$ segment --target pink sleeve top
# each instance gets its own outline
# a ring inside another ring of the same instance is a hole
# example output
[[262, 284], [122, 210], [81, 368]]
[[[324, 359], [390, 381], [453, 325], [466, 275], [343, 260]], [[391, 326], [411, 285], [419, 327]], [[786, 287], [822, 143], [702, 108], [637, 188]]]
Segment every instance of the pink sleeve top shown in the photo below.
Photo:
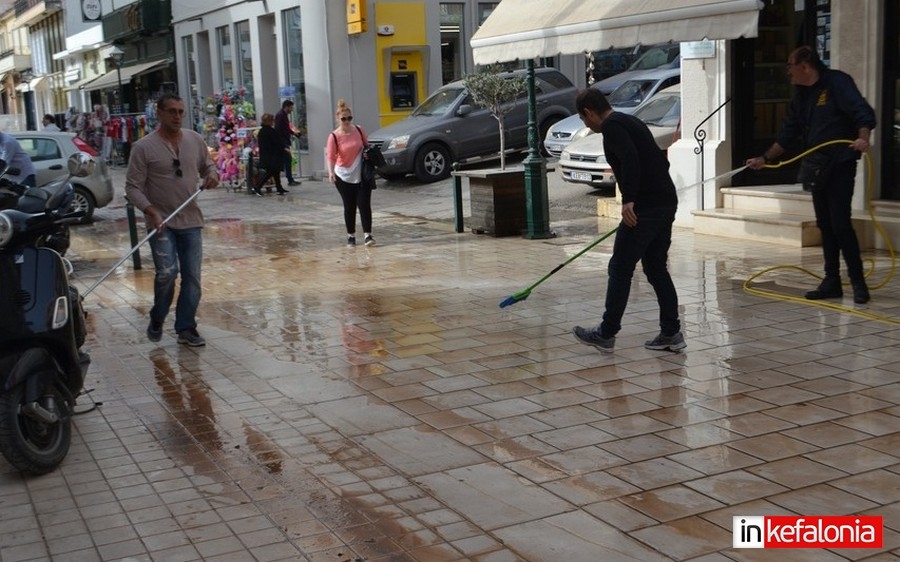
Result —
[[348, 134], [344, 134], [339, 128], [330, 134], [326, 145], [326, 158], [329, 163], [348, 168], [351, 167], [365, 145], [365, 134], [363, 130], [357, 126]]

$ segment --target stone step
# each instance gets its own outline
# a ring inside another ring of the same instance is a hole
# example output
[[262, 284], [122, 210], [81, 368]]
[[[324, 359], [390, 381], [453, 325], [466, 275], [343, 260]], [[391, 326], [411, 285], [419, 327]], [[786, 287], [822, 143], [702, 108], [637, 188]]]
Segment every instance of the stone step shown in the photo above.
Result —
[[695, 233], [745, 239], [798, 247], [818, 246], [821, 242], [821, 237], [814, 218], [809, 216], [785, 213], [775, 213], [729, 209], [711, 209], [713, 210], [693, 211]]
[[799, 184], [789, 185], [766, 186], [762, 188], [722, 188], [721, 192], [723, 196], [723, 208], [751, 212], [760, 212], [788, 214], [813, 217], [814, 213], [810, 194], [803, 191]]
[[867, 246], [882, 250], [890, 249], [886, 239], [891, 241], [890, 247], [896, 251], [900, 248], [900, 201], [874, 200], [871, 204], [873, 213], [883, 232], [879, 232], [868, 212], [854, 212], [854, 219], [855, 225], [857, 220], [865, 224], [865, 239], [860, 235], [861, 246], [864, 239]]

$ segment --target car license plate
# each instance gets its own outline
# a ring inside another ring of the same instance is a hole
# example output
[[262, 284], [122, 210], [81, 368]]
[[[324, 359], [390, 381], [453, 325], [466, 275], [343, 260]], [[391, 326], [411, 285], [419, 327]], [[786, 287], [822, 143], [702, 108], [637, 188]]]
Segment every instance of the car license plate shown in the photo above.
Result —
[[572, 180], [581, 181], [591, 181], [592, 177], [590, 173], [586, 172], [582, 172], [572, 171], [571, 176]]

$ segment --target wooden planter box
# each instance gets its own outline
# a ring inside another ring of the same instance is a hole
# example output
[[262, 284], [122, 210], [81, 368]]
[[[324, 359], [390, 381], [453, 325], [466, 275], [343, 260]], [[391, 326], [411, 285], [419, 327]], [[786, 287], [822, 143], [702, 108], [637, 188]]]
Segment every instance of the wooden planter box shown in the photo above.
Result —
[[519, 235], [527, 228], [526, 219], [526, 206], [524, 170], [520, 167], [503, 170], [496, 169], [456, 171], [454, 174], [469, 178], [470, 202], [470, 214], [469, 227], [473, 232], [487, 234], [497, 237]]

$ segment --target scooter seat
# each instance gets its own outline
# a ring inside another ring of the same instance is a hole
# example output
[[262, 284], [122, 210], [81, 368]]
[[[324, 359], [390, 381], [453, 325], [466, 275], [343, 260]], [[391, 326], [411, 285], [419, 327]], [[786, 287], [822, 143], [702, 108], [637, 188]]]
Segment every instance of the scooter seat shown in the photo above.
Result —
[[32, 187], [27, 190], [19, 199], [16, 205], [17, 209], [25, 213], [34, 214], [42, 212], [46, 209], [46, 204], [51, 194], [41, 188]]

